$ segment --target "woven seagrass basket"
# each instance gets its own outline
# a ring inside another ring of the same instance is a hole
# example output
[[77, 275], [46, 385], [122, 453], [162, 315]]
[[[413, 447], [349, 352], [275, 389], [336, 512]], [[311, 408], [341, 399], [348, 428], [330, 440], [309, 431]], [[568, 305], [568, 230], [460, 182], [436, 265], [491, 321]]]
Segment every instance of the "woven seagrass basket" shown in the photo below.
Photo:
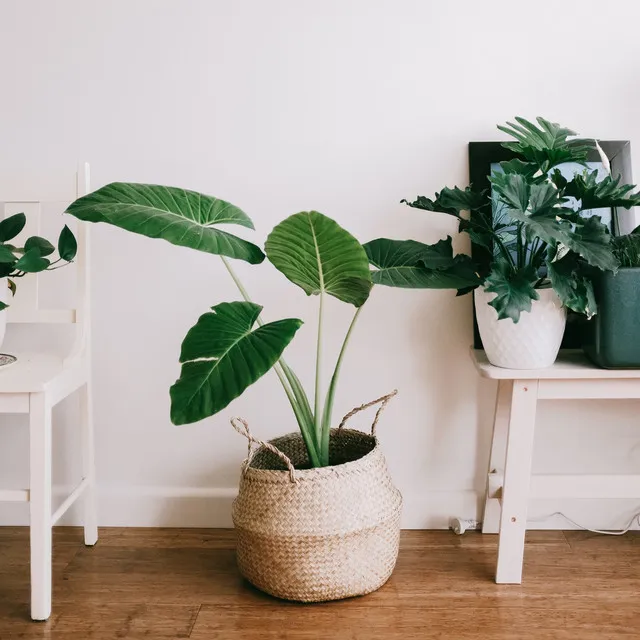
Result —
[[[367, 594], [381, 587], [392, 574], [398, 554], [402, 497], [392, 482], [374, 430], [371, 435], [358, 431], [340, 428], [331, 430], [330, 447], [330, 467], [310, 468], [307, 452], [300, 433], [293, 433], [261, 444], [254, 451], [251, 445], [259, 443], [250, 434], [245, 422], [235, 419], [235, 426], [250, 439], [249, 456], [243, 466], [238, 496], [233, 505], [233, 519], [237, 534], [237, 556], [240, 571], [247, 580], [260, 589], [279, 598], [305, 602], [327, 601]], [[245, 429], [237, 427], [241, 421]]]

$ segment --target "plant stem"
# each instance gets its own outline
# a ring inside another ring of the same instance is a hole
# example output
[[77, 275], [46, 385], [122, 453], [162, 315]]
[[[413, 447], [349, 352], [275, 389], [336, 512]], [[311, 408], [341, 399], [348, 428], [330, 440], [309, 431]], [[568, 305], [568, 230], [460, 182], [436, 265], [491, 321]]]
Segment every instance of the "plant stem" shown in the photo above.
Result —
[[354, 315], [346, 334], [336, 363], [325, 402], [322, 425], [322, 437], [320, 449], [320, 453], [321, 459], [329, 461], [329, 448], [331, 424], [331, 419], [335, 394], [342, 363], [350, 337], [355, 326], [363, 306], [359, 307]]
[[[293, 390], [290, 376], [296, 376], [281, 357], [278, 362], [274, 365], [274, 369], [283, 388], [288, 398], [300, 428], [301, 433], [308, 451], [310, 460], [313, 466], [317, 467], [321, 466], [316, 444], [312, 435], [307, 427], [308, 418], [305, 414], [304, 409], [299, 403]], [[224, 256], [220, 256], [229, 274], [246, 302], [253, 303], [247, 291], [227, 260]], [[259, 315], [256, 321], [259, 326], [263, 326], [263, 322]]]
[[[315, 426], [316, 442], [319, 449], [322, 439], [322, 415], [320, 403], [321, 391], [322, 363], [322, 331], [323, 325], [324, 287], [322, 286], [320, 291], [319, 298], [318, 328], [316, 358], [315, 385], [314, 415], [315, 421]], [[327, 465], [328, 461], [324, 461], [321, 454], [321, 460]]]

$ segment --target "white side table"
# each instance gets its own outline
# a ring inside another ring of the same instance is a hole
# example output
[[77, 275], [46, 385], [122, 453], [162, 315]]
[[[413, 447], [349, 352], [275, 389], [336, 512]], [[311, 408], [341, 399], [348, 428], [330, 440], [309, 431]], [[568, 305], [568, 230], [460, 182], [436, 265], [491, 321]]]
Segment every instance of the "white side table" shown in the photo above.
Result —
[[498, 381], [497, 399], [487, 481], [487, 489], [483, 522], [483, 533], [499, 533], [499, 540], [496, 583], [519, 584], [522, 580], [523, 555], [529, 498], [557, 497], [598, 498], [640, 498], [640, 475], [531, 475], [537, 399], [552, 400], [589, 399], [640, 399], [640, 370], [611, 370], [596, 368], [581, 352], [573, 351], [562, 352], [553, 367], [536, 370], [516, 370], [497, 367], [489, 364], [484, 351], [471, 349], [471, 356], [480, 375]]

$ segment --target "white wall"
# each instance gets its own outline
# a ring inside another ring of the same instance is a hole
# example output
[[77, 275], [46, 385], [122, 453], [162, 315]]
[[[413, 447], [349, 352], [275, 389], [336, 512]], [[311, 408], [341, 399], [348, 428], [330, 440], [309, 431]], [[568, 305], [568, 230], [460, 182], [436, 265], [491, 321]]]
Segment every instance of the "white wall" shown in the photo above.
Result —
[[[542, 115], [603, 139], [632, 139], [636, 167], [640, 167], [638, 3], [631, 0], [592, 1], [424, 0], [221, 1], [207, 0], [13, 1], [0, 2], [0, 167], [74, 167], [78, 158], [92, 162], [94, 187], [116, 180], [165, 183], [200, 190], [234, 202], [254, 217], [258, 243], [280, 219], [296, 211], [314, 208], [334, 217], [363, 241], [382, 235], [433, 241], [455, 231], [451, 220], [406, 208], [398, 200], [467, 181], [466, 142], [500, 138], [493, 126], [516, 115]], [[178, 373], [176, 360], [183, 333], [209, 305], [238, 297], [217, 258], [96, 226], [93, 278], [97, 443], [102, 524], [229, 525], [229, 505], [246, 445], [227, 423], [231, 414], [244, 415], [263, 439], [295, 428], [275, 375], [269, 375], [219, 415], [200, 424], [178, 428], [170, 425], [168, 388]], [[471, 340], [471, 299], [435, 291], [417, 292], [376, 288], [350, 348], [337, 401], [337, 414], [397, 387], [401, 393], [385, 414], [380, 431], [395, 480], [406, 497], [406, 527], [446, 527], [449, 515], [475, 515], [485, 471], [494, 387], [477, 381], [466, 351]], [[640, 461], [640, 429], [637, 402], [541, 405], [535, 463], [537, 471], [632, 471]], [[297, 316], [307, 321], [287, 356], [310, 384], [315, 304], [269, 266], [237, 268], [269, 318]], [[18, 486], [27, 474], [16, 450], [26, 455], [25, 428], [17, 417], [0, 432], [0, 480]], [[638, 505], [626, 502], [582, 504], [563, 504], [566, 512], [598, 526], [622, 524]], [[328, 357], [334, 355], [351, 310], [332, 303]], [[72, 402], [56, 413], [58, 449], [73, 436]], [[60, 454], [55, 466], [58, 482], [71, 482], [74, 456]], [[22, 522], [26, 513], [17, 507], [1, 506], [2, 522]], [[534, 518], [553, 512], [557, 504], [536, 504]]]

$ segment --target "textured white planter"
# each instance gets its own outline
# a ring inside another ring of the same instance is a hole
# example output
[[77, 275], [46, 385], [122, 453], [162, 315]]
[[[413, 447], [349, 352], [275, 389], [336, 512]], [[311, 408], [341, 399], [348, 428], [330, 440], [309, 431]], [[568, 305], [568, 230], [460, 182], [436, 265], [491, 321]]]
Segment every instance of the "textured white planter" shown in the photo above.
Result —
[[550, 366], [555, 362], [562, 340], [566, 323], [566, 311], [554, 290], [550, 288], [537, 290], [540, 299], [532, 302], [531, 311], [521, 313], [519, 323], [514, 323], [510, 318], [499, 320], [497, 312], [489, 303], [496, 295], [479, 288], [474, 293], [476, 315], [481, 338], [488, 360], [495, 366], [514, 369], [538, 369]]
[[[7, 278], [0, 278], [0, 301], [6, 304], [9, 304], [11, 295], [8, 287], [8, 283]], [[7, 314], [6, 308], [5, 310], [0, 311], [0, 347], [4, 340], [6, 330]]]

